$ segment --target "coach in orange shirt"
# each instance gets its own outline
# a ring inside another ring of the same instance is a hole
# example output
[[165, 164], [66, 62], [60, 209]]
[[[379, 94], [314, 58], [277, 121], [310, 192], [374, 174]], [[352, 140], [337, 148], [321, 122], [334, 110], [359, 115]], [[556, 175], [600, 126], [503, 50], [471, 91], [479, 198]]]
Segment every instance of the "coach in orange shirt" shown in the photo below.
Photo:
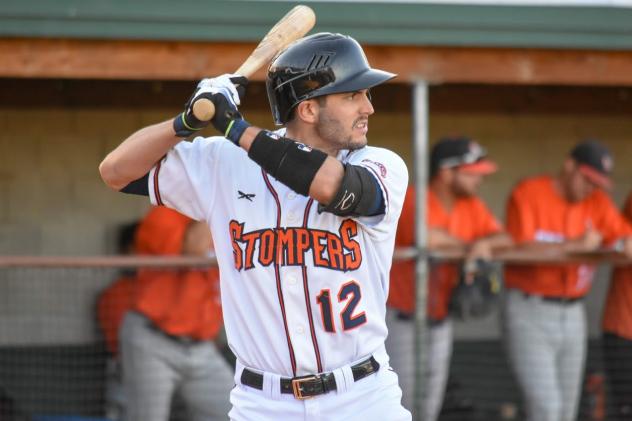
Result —
[[[428, 216], [428, 249], [433, 250], [454, 250], [466, 253], [468, 259], [489, 259], [494, 249], [509, 246], [512, 242], [497, 220], [476, 194], [484, 176], [496, 172], [496, 164], [486, 158], [486, 151], [477, 143], [467, 137], [441, 139], [432, 149], [430, 160], [430, 179], [427, 198]], [[453, 264], [436, 264], [431, 267], [428, 285], [428, 301], [427, 310], [428, 330], [427, 341], [428, 357], [425, 371], [427, 376], [424, 398], [422, 403], [423, 413], [420, 419], [434, 421], [439, 415], [445, 391], [452, 350], [452, 324], [448, 312], [450, 298], [458, 280], [458, 267]], [[413, 344], [414, 338], [413, 315], [415, 304], [415, 265], [413, 261], [394, 262], [391, 272], [387, 319], [389, 330], [387, 344], [392, 366], [398, 374], [403, 392], [403, 405], [412, 410], [414, 382], [414, 363]], [[398, 226], [396, 240], [396, 247], [414, 247], [414, 202], [414, 189], [409, 187]]]
[[[612, 402], [609, 406], [613, 413], [608, 419], [619, 421], [632, 419], [632, 266], [615, 267], [604, 310], [602, 325], [603, 329], [603, 345], [604, 361], [607, 374], [609, 397]], [[623, 210], [625, 218], [632, 224], [632, 193], [630, 193]]]
[[[506, 292], [503, 309], [503, 331], [510, 362], [524, 397], [527, 419], [533, 421], [569, 421], [576, 420], [585, 359], [587, 338], [585, 314], [582, 300], [591, 287], [595, 266], [584, 264], [505, 265]], [[632, 229], [622, 217], [609, 197], [603, 190], [611, 186], [609, 176], [613, 165], [611, 155], [605, 147], [596, 141], [585, 141], [573, 148], [557, 176], [539, 176], [522, 181], [514, 189], [508, 201], [507, 216], [507, 228], [520, 249], [562, 255], [571, 252], [589, 251], [613, 244], [624, 237], [626, 251], [632, 255]]]
[[[123, 375], [123, 385], [126, 396], [126, 421], [168, 421], [173, 396], [177, 393], [185, 403], [190, 419], [195, 421], [226, 420], [230, 409], [229, 394], [234, 383], [232, 370], [213, 342], [222, 324], [219, 290], [219, 278], [217, 269], [141, 269], [138, 273], [131, 311], [126, 314], [121, 328], [119, 341]], [[206, 224], [194, 221], [176, 211], [163, 207], [153, 207], [141, 222], [136, 233], [136, 252], [141, 255], [175, 255], [204, 256], [209, 254], [212, 242], [210, 233]]]

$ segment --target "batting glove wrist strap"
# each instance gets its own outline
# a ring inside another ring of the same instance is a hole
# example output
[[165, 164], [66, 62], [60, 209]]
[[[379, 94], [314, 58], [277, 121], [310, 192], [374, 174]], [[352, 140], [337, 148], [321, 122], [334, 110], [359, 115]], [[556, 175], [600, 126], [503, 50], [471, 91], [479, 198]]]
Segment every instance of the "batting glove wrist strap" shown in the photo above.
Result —
[[224, 134], [226, 138], [239, 147], [239, 141], [244, 132], [251, 125], [243, 119], [234, 119], [236, 120], [231, 120]]
[[186, 112], [182, 112], [174, 118], [173, 123], [173, 127], [175, 134], [179, 137], [185, 138], [200, 130], [207, 125], [201, 122], [191, 115]]

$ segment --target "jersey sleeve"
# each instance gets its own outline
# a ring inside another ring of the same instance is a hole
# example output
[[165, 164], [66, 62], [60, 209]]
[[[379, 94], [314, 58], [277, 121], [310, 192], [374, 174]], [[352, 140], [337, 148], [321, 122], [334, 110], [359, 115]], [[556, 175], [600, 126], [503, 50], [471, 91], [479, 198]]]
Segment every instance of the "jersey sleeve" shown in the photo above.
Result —
[[410, 185], [407, 190], [396, 234], [396, 245], [403, 247], [413, 246], [415, 242], [415, 229], [412, 228], [415, 227], [415, 195], [416, 197], [415, 189]]
[[216, 190], [215, 185], [221, 178], [221, 164], [227, 160], [220, 159], [221, 151], [227, 146], [227, 141], [217, 137], [211, 138], [203, 138], [199, 137], [190, 142], [181, 142], [169, 151], [152, 169], [149, 174], [148, 184], [151, 203], [155, 205], [163, 205], [176, 210], [196, 220], [202, 220], [206, 219], [216, 197]]
[[632, 237], [632, 227], [631, 225], [618, 210], [610, 198], [604, 192], [599, 192], [599, 199], [595, 207], [598, 213], [598, 216], [594, 222], [596, 227], [603, 235], [605, 244], [611, 244], [622, 238]]
[[488, 207], [487, 207], [483, 201], [477, 198], [477, 206], [478, 210], [476, 214], [478, 215], [478, 221], [477, 232], [478, 236], [487, 236], [503, 232], [504, 229], [498, 220]]
[[347, 162], [351, 164], [364, 167], [374, 176], [378, 183], [385, 205], [385, 211], [382, 215], [354, 218], [357, 222], [366, 227], [370, 233], [379, 237], [390, 234], [396, 225], [402, 210], [408, 184], [408, 170], [403, 160], [393, 152], [383, 148], [367, 147], [351, 154]]
[[511, 194], [507, 206], [507, 216], [506, 227], [508, 232], [516, 243], [522, 243], [534, 241], [536, 228], [535, 223], [536, 217], [529, 204], [528, 196], [523, 185], [518, 185]]

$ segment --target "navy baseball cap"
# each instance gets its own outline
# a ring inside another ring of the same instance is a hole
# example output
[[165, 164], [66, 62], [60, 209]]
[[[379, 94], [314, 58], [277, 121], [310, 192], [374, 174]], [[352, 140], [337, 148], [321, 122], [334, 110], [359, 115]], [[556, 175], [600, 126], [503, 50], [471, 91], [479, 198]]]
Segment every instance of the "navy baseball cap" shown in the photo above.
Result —
[[607, 189], [612, 188], [612, 182], [610, 178], [613, 167], [613, 159], [608, 149], [596, 140], [586, 140], [576, 145], [570, 153], [570, 157], [579, 165], [579, 170], [592, 182], [598, 186]]
[[431, 176], [435, 174], [440, 168], [454, 168], [458, 167], [461, 171], [472, 173], [485, 175], [493, 173], [498, 169], [497, 165], [493, 161], [486, 159], [487, 151], [476, 142], [468, 137], [446, 137], [439, 140], [433, 147], [431, 152], [430, 161]]

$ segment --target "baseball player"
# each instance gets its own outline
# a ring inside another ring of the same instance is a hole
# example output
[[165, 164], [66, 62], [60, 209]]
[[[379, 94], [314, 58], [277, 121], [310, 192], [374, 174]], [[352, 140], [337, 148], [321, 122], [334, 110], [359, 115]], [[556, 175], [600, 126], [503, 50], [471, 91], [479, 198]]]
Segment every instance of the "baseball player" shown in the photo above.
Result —
[[[136, 282], [136, 269], [125, 268], [120, 270], [120, 276], [100, 293], [97, 300], [97, 318], [104, 338], [104, 342], [107, 352], [105, 367], [104, 404], [104, 412], [107, 419], [118, 420], [122, 419], [124, 413], [125, 401], [121, 377], [121, 362], [119, 356], [119, 329], [125, 315], [133, 306], [133, 299]], [[124, 255], [133, 255], [135, 251], [134, 247], [135, 233], [139, 222], [135, 221], [124, 225], [119, 228], [117, 244], [118, 253]]]
[[[587, 335], [583, 297], [588, 293], [593, 279], [594, 266], [584, 264], [531, 265], [505, 265], [505, 278], [506, 292], [502, 319], [503, 331], [511, 365], [523, 394], [528, 421], [570, 421], [576, 419], [585, 360]], [[613, 163], [612, 157], [606, 148], [596, 141], [586, 141], [574, 146], [557, 176], [542, 175], [522, 181], [512, 190], [507, 209], [507, 229], [520, 249], [528, 251], [559, 253], [594, 250], [602, 246], [607, 246], [621, 239], [628, 254], [632, 255], [632, 227], [626, 222], [604, 190], [612, 184], [609, 178]]]
[[[172, 207], [197, 220], [207, 220], [213, 233], [221, 277], [221, 294], [228, 341], [237, 359], [230, 418], [234, 420], [410, 420], [410, 413], [402, 407], [397, 375], [389, 368], [384, 342], [386, 335], [385, 308], [396, 227], [409, 179], [404, 161], [390, 150], [367, 146], [368, 119], [374, 112], [368, 89], [396, 76], [370, 67], [360, 45], [354, 39], [340, 34], [320, 33], [296, 41], [272, 61], [266, 81], [274, 122], [286, 128], [273, 132], [252, 126], [236, 111], [245, 78], [233, 74], [202, 80], [182, 114], [173, 119], [139, 130], [108, 155], [99, 167], [104, 181], [115, 190], [149, 195], [152, 203]], [[217, 109], [211, 123], [224, 137], [196, 138], [191, 143], [181, 141], [206, 125], [193, 117], [190, 104], [199, 98], [209, 98]]]
[[[224, 420], [230, 407], [228, 395], [233, 385], [233, 371], [218, 349], [214, 341], [222, 326], [222, 311], [220, 302], [218, 273], [217, 268], [181, 270], [141, 268], [135, 278], [131, 309], [125, 313], [119, 332], [120, 356], [125, 405], [123, 418], [127, 421], [168, 421], [175, 394], [180, 397], [191, 420], [197, 421]], [[165, 207], [152, 207], [139, 224], [135, 238], [135, 251], [142, 255], [173, 255], [206, 256], [212, 248], [212, 239], [207, 225]]]
[[[604, 309], [602, 322], [603, 334], [602, 340], [604, 360], [607, 376], [610, 403], [609, 407], [612, 411], [610, 419], [617, 421], [624, 421], [632, 418], [632, 395], [631, 391], [632, 385], [632, 266], [622, 266], [614, 269]], [[630, 193], [626, 201], [623, 212], [628, 221], [632, 224], [632, 193]]]
[[[430, 158], [430, 180], [427, 197], [428, 217], [428, 249], [433, 250], [455, 250], [465, 253], [469, 262], [478, 259], [490, 259], [494, 250], [511, 246], [511, 240], [493, 214], [476, 194], [484, 176], [496, 172], [496, 164], [486, 158], [486, 151], [476, 142], [466, 137], [442, 138], [433, 146]], [[437, 421], [441, 408], [447, 382], [452, 351], [453, 329], [448, 309], [451, 296], [459, 278], [458, 265], [438, 263], [431, 268], [428, 282], [427, 329], [427, 356], [425, 363], [426, 382], [422, 404], [423, 412], [420, 419], [427, 421]], [[387, 319], [389, 330], [387, 348], [392, 359], [392, 366], [399, 375], [403, 394], [403, 405], [412, 409], [414, 386], [413, 368], [414, 360], [414, 328], [413, 324], [414, 306], [414, 261], [394, 264], [391, 274], [391, 291], [388, 301]], [[414, 246], [414, 190], [409, 188], [397, 233], [398, 246]]]

